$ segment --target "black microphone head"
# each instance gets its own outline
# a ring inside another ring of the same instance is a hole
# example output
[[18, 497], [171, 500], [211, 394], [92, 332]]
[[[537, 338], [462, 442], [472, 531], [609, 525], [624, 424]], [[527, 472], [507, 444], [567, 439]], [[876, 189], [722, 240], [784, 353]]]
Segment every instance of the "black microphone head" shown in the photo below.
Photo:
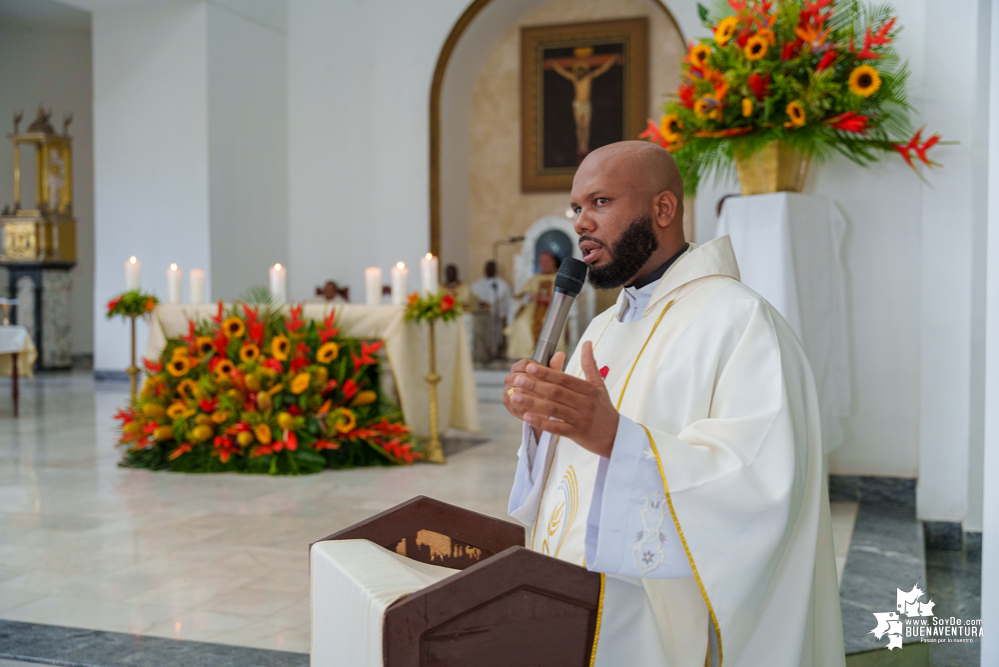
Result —
[[574, 298], [579, 294], [585, 283], [588, 271], [588, 266], [584, 261], [570, 257], [563, 259], [555, 279], [555, 290], [565, 293]]

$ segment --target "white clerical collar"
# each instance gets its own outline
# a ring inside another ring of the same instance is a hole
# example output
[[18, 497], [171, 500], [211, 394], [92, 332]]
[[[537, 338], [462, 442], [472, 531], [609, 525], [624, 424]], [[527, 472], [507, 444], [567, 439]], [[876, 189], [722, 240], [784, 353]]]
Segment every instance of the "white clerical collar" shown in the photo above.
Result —
[[633, 287], [624, 287], [622, 291], [625, 298], [618, 316], [622, 322], [630, 322], [641, 318], [649, 301], [662, 278], [661, 278], [639, 288]]

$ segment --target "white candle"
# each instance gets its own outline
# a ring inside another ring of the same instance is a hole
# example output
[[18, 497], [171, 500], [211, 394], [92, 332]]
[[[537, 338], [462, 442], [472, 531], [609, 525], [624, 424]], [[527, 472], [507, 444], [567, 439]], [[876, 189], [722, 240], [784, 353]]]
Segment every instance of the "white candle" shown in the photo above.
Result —
[[127, 291], [140, 289], [141, 281], [141, 263], [137, 260], [136, 256], [131, 256], [125, 264], [125, 282]]
[[377, 305], [381, 303], [382, 297], [382, 269], [379, 267], [367, 267], [365, 271], [366, 301], [366, 305]]
[[189, 272], [189, 302], [193, 304], [200, 304], [206, 302], [206, 275], [204, 270], [198, 269], [191, 269]]
[[391, 301], [394, 306], [407, 303], [408, 279], [409, 270], [403, 262], [399, 262], [391, 270]]
[[284, 304], [287, 300], [287, 268], [278, 263], [269, 269], [270, 287], [270, 292], [275, 301], [279, 304]]
[[431, 294], [436, 293], [439, 289], [439, 259], [428, 252], [420, 261], [421, 285], [421, 291], [425, 294]]
[[167, 283], [168, 303], [173, 304], [180, 304], [182, 301], [182, 273], [179, 269], [176, 263], [172, 263], [167, 271]]

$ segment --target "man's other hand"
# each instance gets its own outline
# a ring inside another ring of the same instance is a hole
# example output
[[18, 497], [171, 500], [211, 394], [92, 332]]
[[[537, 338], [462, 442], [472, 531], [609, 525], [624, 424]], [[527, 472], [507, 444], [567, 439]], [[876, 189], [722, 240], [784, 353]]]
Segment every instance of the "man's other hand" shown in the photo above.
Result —
[[514, 365], [505, 380], [503, 402], [509, 413], [533, 426], [536, 436], [540, 430], [567, 437], [586, 449], [601, 456], [610, 457], [619, 421], [619, 415], [611, 400], [594, 358], [591, 341], [582, 343], [581, 362], [585, 380], [560, 372], [566, 356], [561, 352], [556, 352], [547, 368], [531, 360], [521, 360]]

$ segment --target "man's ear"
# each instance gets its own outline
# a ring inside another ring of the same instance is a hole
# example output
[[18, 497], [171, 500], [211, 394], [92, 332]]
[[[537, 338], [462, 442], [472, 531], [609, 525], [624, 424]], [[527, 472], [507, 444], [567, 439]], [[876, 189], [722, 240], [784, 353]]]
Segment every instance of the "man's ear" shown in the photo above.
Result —
[[675, 194], [668, 190], [666, 190], [658, 194], [656, 201], [656, 223], [659, 228], [667, 228], [675, 219], [678, 208], [678, 202]]

